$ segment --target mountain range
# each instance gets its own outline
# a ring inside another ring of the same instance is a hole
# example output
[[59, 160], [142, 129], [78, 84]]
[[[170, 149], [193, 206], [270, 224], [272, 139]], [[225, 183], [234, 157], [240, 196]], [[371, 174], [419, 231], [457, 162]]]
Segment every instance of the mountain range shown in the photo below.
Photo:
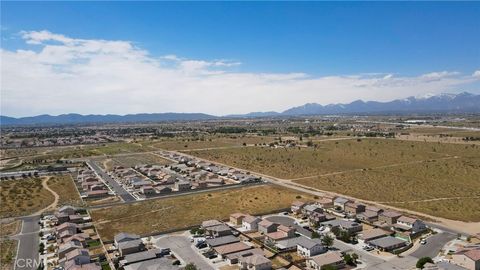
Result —
[[44, 115], [17, 118], [5, 116], [0, 116], [0, 125], [24, 125], [47, 124], [67, 124], [90, 123], [116, 123], [139, 122], [182, 121], [205, 120], [231, 118], [246, 118], [317, 115], [346, 114], [388, 114], [397, 113], [401, 114], [414, 113], [480, 113], [480, 96], [466, 92], [456, 94], [444, 94], [428, 96], [419, 98], [415, 97], [411, 97], [385, 102], [357, 100], [347, 104], [330, 104], [325, 106], [315, 103], [308, 103], [297, 107], [293, 107], [282, 112], [276, 112], [272, 111], [264, 112], [254, 112], [246, 114], [219, 116], [210, 115], [201, 113], [163, 113], [116, 115], [111, 114], [105, 115], [94, 115], [64, 114], [56, 116]]

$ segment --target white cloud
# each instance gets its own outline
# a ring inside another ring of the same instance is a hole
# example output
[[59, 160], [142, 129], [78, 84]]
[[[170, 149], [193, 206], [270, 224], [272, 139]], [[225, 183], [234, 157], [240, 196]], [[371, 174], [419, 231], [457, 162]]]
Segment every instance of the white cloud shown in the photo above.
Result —
[[356, 99], [373, 100], [384, 100], [459, 90], [461, 86], [467, 85], [480, 80], [480, 70], [469, 76], [463, 76], [457, 72], [444, 71], [409, 77], [384, 73], [329, 76], [314, 76], [304, 73], [257, 73], [232, 71], [230, 67], [241, 65], [239, 61], [186, 59], [175, 55], [155, 57], [128, 41], [78, 39], [45, 31], [20, 33], [25, 43], [33, 45], [32, 49], [15, 51], [1, 50], [1, 73], [2, 115], [25, 116], [45, 113], [54, 114], [74, 112], [87, 114], [92, 113], [112, 113], [121, 114], [145, 112], [203, 112], [219, 115], [257, 111], [282, 110], [309, 102], [327, 103], [348, 102]]

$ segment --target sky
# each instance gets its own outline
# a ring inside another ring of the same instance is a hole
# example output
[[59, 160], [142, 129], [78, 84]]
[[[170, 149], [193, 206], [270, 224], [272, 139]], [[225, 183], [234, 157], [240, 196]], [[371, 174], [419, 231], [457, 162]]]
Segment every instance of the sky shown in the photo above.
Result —
[[480, 2], [180, 2], [9, 2], [1, 1], [1, 114], [17, 117], [47, 114], [79, 113], [84, 114], [115, 114], [173, 112], [199, 112], [220, 115], [265, 111], [280, 111], [307, 103], [347, 103], [358, 99], [384, 101], [411, 96], [423, 97], [431, 94], [467, 92], [480, 93]]

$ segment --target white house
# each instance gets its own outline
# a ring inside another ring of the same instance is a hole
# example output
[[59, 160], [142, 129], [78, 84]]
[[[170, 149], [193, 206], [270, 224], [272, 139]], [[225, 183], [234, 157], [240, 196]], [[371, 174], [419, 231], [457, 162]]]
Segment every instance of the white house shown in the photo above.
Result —
[[243, 218], [242, 223], [242, 228], [246, 231], [254, 231], [258, 230], [258, 223], [262, 220], [259, 218], [254, 216], [248, 215], [247, 215]]

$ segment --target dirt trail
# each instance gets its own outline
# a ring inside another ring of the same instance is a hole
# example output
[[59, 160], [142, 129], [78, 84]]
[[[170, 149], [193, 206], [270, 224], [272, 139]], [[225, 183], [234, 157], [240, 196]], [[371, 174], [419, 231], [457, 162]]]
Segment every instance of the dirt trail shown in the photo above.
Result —
[[42, 213], [51, 209], [55, 209], [57, 207], [59, 200], [59, 195], [53, 190], [48, 186], [48, 182], [51, 178], [52, 177], [47, 177], [42, 180], [42, 187], [49, 191], [54, 197], [54, 202], [52, 203], [48, 206], [32, 214], [33, 216], [42, 214]]

